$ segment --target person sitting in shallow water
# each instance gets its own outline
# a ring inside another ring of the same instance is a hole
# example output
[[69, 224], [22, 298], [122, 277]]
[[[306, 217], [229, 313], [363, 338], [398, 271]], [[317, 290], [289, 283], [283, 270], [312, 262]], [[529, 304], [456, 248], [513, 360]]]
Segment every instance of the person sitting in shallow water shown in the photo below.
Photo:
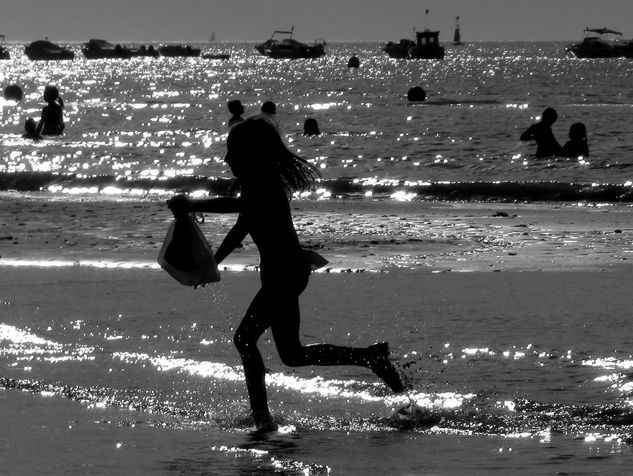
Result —
[[224, 159], [239, 183], [240, 196], [209, 199], [191, 199], [181, 194], [167, 202], [176, 218], [191, 212], [224, 213], [238, 213], [237, 221], [216, 250], [215, 259], [219, 264], [250, 234], [260, 254], [260, 276], [261, 286], [236, 331], [234, 341], [242, 360], [253, 419], [260, 431], [274, 430], [276, 426], [269, 411], [265, 380], [266, 369], [256, 342], [269, 327], [283, 364], [293, 367], [312, 365], [329, 366], [354, 365], [370, 369], [395, 392], [404, 392], [404, 387], [399, 374], [389, 359], [389, 350], [386, 342], [358, 348], [327, 344], [303, 345], [300, 336], [300, 315], [299, 298], [308, 283], [312, 267], [322, 265], [312, 254], [302, 249], [292, 219], [289, 197], [293, 192], [312, 188], [320, 176], [317, 168], [288, 149], [271, 121], [262, 115], [249, 118], [231, 128], [227, 140], [227, 153]]
[[570, 127], [569, 134], [569, 141], [566, 142], [562, 150], [562, 155], [565, 157], [588, 157], [589, 153], [588, 151], [587, 134], [585, 125], [582, 123], [575, 123]]
[[37, 125], [36, 121], [32, 118], [28, 118], [25, 122], [24, 127], [25, 131], [22, 136], [23, 138], [27, 139], [36, 140], [40, 140], [44, 138], [37, 132]]
[[42, 109], [41, 118], [37, 126], [37, 132], [43, 135], [59, 135], [63, 134], [65, 127], [63, 116], [64, 103], [59, 93], [59, 91], [55, 86], [47, 85], [44, 91], [43, 98], [47, 105]]
[[537, 146], [536, 157], [540, 158], [549, 157], [561, 154], [562, 150], [561, 146], [554, 136], [551, 127], [557, 119], [557, 112], [552, 108], [548, 108], [543, 112], [541, 120], [537, 123], [529, 127], [520, 137], [520, 141], [527, 141], [536, 140]]

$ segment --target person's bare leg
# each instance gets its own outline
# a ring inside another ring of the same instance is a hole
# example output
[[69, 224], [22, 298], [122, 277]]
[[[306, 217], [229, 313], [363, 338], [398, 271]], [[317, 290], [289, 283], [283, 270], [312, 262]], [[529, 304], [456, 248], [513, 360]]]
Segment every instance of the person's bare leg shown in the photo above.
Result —
[[265, 380], [265, 368], [261, 354], [256, 345], [257, 341], [269, 326], [267, 319], [264, 292], [260, 290], [249, 307], [234, 336], [234, 342], [240, 354], [242, 361], [252, 414], [256, 426], [261, 430], [275, 430], [276, 426], [269, 411]]
[[300, 313], [298, 299], [280, 298], [276, 302], [279, 313], [271, 319], [271, 327], [278, 352], [284, 364], [292, 367], [312, 365], [326, 366], [349, 365], [363, 366], [369, 368], [389, 386], [396, 394], [405, 390], [399, 374], [389, 359], [389, 349], [387, 343], [378, 343], [365, 348], [357, 348], [327, 344], [302, 345], [299, 336]]

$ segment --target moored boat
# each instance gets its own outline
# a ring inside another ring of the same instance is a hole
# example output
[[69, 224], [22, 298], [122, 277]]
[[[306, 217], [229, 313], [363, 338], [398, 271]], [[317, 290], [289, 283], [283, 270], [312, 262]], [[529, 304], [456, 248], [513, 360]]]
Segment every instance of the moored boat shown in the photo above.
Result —
[[5, 35], [0, 35], [0, 60], [10, 59], [10, 53], [8, 49], [3, 45], [5, 39]]
[[426, 29], [423, 31], [416, 32], [416, 41], [405, 39], [401, 39], [398, 43], [388, 42], [383, 49], [391, 58], [412, 59], [444, 59], [445, 49], [439, 43], [439, 31], [433, 31]]
[[68, 49], [55, 44], [47, 40], [36, 40], [25, 47], [25, 55], [31, 60], [72, 60], [75, 56], [74, 52]]
[[[298, 41], [292, 38], [294, 30], [294, 27], [289, 31], [275, 31], [271, 37], [266, 41], [255, 46], [255, 49], [261, 54], [268, 57], [278, 59], [318, 58], [324, 55], [326, 43], [324, 40], [315, 40], [313, 44], [309, 44]], [[279, 39], [275, 38], [276, 35], [287, 35], [287, 37]]]
[[87, 59], [121, 58], [131, 58], [131, 52], [129, 48], [121, 46], [120, 44], [114, 45], [103, 39], [91, 39], [82, 47], [82, 52]]
[[129, 47], [131, 55], [131, 57], [157, 57], [160, 55], [157, 49], [152, 45], [147, 46], [145, 45], [141, 45], [139, 46], [135, 46]]
[[194, 48], [189, 45], [182, 45], [176, 44], [174, 45], [165, 45], [158, 48], [159, 53], [164, 56], [169, 57], [196, 57], [200, 56], [201, 50], [198, 48]]
[[618, 39], [622, 36], [621, 32], [616, 31], [605, 28], [597, 29], [592, 29], [586, 28], [584, 31], [584, 39], [579, 43], [573, 44], [567, 47], [566, 51], [578, 58], [613, 58], [622, 56]]

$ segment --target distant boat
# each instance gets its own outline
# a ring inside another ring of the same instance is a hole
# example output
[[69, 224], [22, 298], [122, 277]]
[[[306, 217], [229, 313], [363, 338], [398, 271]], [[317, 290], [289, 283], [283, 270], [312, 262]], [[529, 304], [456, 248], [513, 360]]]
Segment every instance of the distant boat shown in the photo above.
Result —
[[604, 28], [598, 29], [592, 29], [586, 28], [584, 31], [584, 39], [579, 43], [573, 44], [567, 47], [565, 50], [578, 58], [613, 58], [622, 56], [622, 52], [618, 41], [623, 33], [602, 27]]
[[82, 47], [82, 52], [87, 59], [123, 58], [126, 59], [132, 56], [130, 49], [117, 44], [116, 46], [103, 39], [91, 39]]
[[216, 41], [215, 31], [214, 33], [213, 31], [209, 39], [209, 42], [213, 42]]
[[37, 40], [25, 47], [25, 55], [31, 60], [73, 60], [75, 55], [70, 49], [64, 48], [47, 40]]
[[130, 51], [131, 57], [157, 57], [160, 55], [157, 49], [152, 45], [147, 46], [145, 45], [136, 46], [128, 47]]
[[427, 29], [421, 32], [416, 32], [416, 41], [405, 39], [401, 39], [399, 43], [388, 42], [383, 49], [391, 58], [410, 59], [444, 59], [445, 48], [439, 45], [439, 31], [431, 31]]
[[0, 60], [10, 59], [10, 55], [9, 50], [5, 47], [3, 45], [5, 39], [5, 35], [0, 35]]
[[200, 56], [201, 50], [198, 48], [193, 48], [189, 45], [166, 45], [158, 48], [159, 53], [164, 56], [169, 57], [196, 57]]
[[459, 16], [457, 16], [456, 19], [456, 24], [453, 41], [453, 45], [457, 45], [456, 46], [465, 44], [461, 41], [461, 37], [459, 23]]
[[[255, 46], [255, 49], [261, 54], [268, 57], [278, 59], [317, 58], [324, 55], [326, 42], [323, 40], [315, 40], [312, 45], [300, 42], [292, 38], [294, 29], [293, 27], [290, 31], [275, 31], [268, 40]], [[276, 34], [289, 36], [287, 38], [279, 39], [274, 38]]]

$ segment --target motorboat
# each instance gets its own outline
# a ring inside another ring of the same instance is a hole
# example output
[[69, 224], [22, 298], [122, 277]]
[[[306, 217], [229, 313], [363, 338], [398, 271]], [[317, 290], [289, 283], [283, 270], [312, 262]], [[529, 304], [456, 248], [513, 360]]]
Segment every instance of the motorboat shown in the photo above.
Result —
[[129, 47], [131, 57], [152, 57], [157, 58], [160, 54], [156, 48], [152, 45], [147, 46], [145, 45], [138, 46]]
[[129, 48], [121, 46], [120, 44], [114, 45], [103, 39], [91, 39], [82, 47], [82, 52], [87, 59], [121, 58], [131, 58], [131, 52]]
[[586, 28], [584, 31], [584, 39], [579, 43], [573, 44], [567, 47], [566, 51], [578, 58], [613, 58], [622, 56], [622, 52], [620, 48], [619, 39], [623, 33], [605, 28], [595, 29]]
[[47, 40], [36, 40], [25, 47], [25, 55], [31, 60], [74, 60], [75, 54], [72, 50], [62, 47]]
[[198, 48], [193, 48], [189, 45], [181, 45], [177, 44], [175, 45], [165, 45], [158, 48], [159, 53], [163, 56], [170, 57], [196, 57], [200, 56], [201, 50]]
[[391, 58], [410, 59], [444, 59], [445, 49], [439, 43], [439, 31], [432, 31], [426, 28], [425, 31], [416, 31], [416, 42], [409, 39], [401, 39], [398, 43], [388, 42], [383, 49]]
[[0, 35], [0, 60], [3, 60], [10, 59], [10, 53], [8, 49], [3, 45], [5, 39], [5, 35]]
[[[313, 44], [309, 44], [298, 41], [293, 38], [294, 28], [289, 31], [275, 31], [271, 37], [266, 41], [255, 46], [255, 49], [261, 54], [268, 57], [278, 59], [318, 58], [324, 55], [326, 43], [324, 40], [315, 40]], [[287, 37], [278, 39], [275, 35], [287, 35]]]

